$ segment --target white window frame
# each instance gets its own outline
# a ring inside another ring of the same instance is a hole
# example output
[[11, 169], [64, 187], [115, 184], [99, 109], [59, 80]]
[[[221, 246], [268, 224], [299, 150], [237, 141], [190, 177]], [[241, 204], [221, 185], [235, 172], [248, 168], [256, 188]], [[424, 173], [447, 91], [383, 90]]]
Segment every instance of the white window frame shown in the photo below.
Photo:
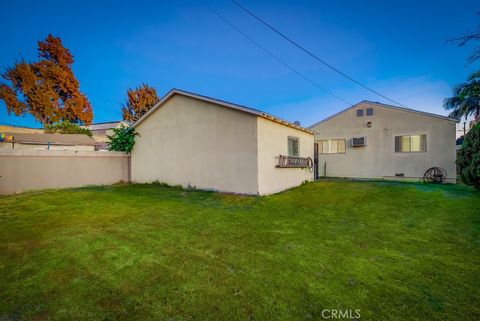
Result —
[[[300, 155], [300, 139], [297, 137], [288, 136], [287, 139], [287, 155], [293, 157], [299, 157]], [[297, 155], [294, 155], [293, 150], [293, 145], [292, 147], [292, 151], [290, 148], [290, 141], [296, 141], [297, 143]]]
[[[342, 138], [338, 138], [336, 139], [325, 139], [319, 140], [317, 141], [318, 145], [319, 154], [346, 154], [346, 148], [347, 146], [346, 139]], [[338, 142], [343, 140], [344, 150], [343, 152], [339, 152], [338, 149]], [[337, 151], [336, 152], [332, 152], [332, 148], [333, 144], [332, 143], [334, 140], [337, 147]], [[328, 146], [328, 150], [326, 153], [323, 147], [324, 142], [327, 142]]]
[[[427, 148], [427, 135], [425, 134], [410, 134], [406, 135], [395, 135], [394, 138], [394, 149], [395, 153], [426, 153], [428, 149]], [[412, 137], [416, 137], [414, 136], [419, 136], [420, 138], [420, 147], [421, 149], [423, 143], [423, 149], [416, 151], [412, 151]], [[405, 138], [409, 137], [409, 150], [407, 151], [403, 150], [404, 143], [403, 143]], [[399, 148], [397, 151], [397, 139], [398, 137], [400, 144], [399, 143]]]

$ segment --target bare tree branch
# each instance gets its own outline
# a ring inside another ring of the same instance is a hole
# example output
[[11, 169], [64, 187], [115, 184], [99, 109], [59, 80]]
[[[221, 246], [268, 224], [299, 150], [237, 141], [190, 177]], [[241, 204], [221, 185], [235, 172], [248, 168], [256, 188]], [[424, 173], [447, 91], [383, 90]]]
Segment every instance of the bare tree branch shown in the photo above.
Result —
[[[470, 31], [465, 34], [465, 35], [457, 37], [451, 38], [445, 41], [445, 43], [453, 43], [457, 45], [459, 47], [463, 47], [473, 42], [475, 42], [480, 41], [480, 26], [478, 26], [476, 31]], [[480, 59], [480, 45], [476, 45], [472, 50], [472, 51], [471, 55], [467, 58], [467, 65], [471, 64]], [[480, 16], [480, 11], [476, 14]]]

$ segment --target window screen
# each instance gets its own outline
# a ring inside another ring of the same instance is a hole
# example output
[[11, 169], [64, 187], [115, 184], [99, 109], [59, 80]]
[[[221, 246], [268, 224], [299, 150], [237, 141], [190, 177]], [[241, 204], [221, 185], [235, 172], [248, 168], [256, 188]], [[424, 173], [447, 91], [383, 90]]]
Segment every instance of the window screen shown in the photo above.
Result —
[[298, 138], [293, 138], [289, 137], [288, 140], [288, 156], [299, 156], [299, 142]]
[[373, 108], [367, 108], [366, 111], [366, 116], [373, 116]]
[[362, 117], [363, 115], [363, 109], [357, 109], [357, 117]]
[[416, 152], [426, 152], [426, 135], [406, 135], [402, 136], [395, 136], [395, 152], [401, 152], [405, 153]]
[[346, 140], [344, 139], [332, 139], [328, 140], [322, 140], [318, 141], [319, 145], [319, 153], [322, 154], [344, 154], [346, 151]]

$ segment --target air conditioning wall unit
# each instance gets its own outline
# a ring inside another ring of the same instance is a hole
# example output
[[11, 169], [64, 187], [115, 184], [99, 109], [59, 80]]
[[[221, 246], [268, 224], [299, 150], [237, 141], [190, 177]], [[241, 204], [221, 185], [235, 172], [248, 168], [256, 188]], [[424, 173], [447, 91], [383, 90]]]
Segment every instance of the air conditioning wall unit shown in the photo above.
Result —
[[359, 147], [366, 146], [367, 144], [367, 140], [365, 136], [361, 137], [357, 137], [351, 138], [351, 147]]

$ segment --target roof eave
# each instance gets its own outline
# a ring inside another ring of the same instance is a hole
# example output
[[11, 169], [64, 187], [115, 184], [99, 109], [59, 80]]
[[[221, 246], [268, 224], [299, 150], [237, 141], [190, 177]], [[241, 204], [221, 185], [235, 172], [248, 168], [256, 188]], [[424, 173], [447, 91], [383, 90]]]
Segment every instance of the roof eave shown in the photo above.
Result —
[[311, 130], [315, 127], [336, 117], [341, 115], [350, 110], [353, 109], [362, 104], [367, 104], [376, 105], [384, 108], [388, 108], [398, 110], [419, 114], [452, 122], [459, 123], [459, 120], [451, 118], [446, 116], [430, 113], [412, 109], [396, 106], [365, 100], [361, 100], [363, 101], [357, 103], [338, 112], [322, 120], [315, 123], [307, 128]]
[[263, 118], [268, 119], [286, 126], [312, 134], [314, 133], [306, 128], [302, 127], [281, 119], [272, 115], [250, 108], [220, 100], [205, 96], [177, 89], [172, 89], [161, 99], [146, 113], [135, 122], [132, 126], [134, 128], [138, 127], [141, 123], [159, 108], [174, 95], [177, 94], [181, 95], [195, 99], [212, 103], [218, 105], [231, 108], [240, 111]]
[[146, 113], [132, 124], [131, 128], [135, 128], [140, 124], [153, 113], [157, 109], [172, 96], [175, 94], [175, 90], [173, 89], [172, 89], [162, 98]]
[[387, 104], [365, 100], [363, 100], [363, 101], [355, 105], [358, 105], [364, 103], [375, 105], [379, 105], [385, 107], [394, 109], [401, 110], [408, 112], [416, 113], [432, 117], [446, 120], [451, 121], [458, 123], [460, 121], [459, 120], [445, 116], [433, 113], [422, 111], [404, 107]]

